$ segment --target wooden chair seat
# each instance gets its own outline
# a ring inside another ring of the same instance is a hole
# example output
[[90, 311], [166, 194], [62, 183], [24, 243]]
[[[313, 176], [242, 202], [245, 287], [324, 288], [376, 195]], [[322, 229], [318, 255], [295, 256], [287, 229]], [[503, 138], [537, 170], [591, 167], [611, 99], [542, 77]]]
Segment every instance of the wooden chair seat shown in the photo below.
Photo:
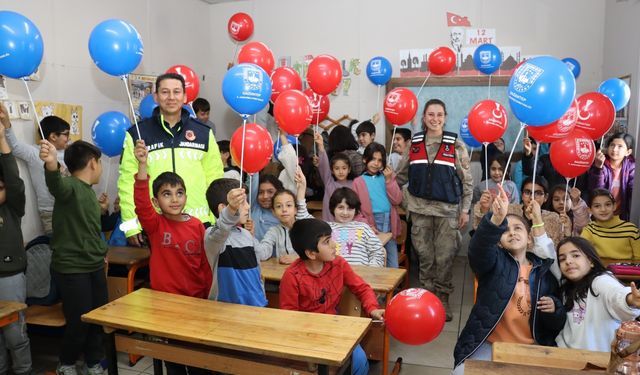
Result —
[[66, 325], [66, 321], [62, 309], [62, 303], [58, 303], [50, 306], [34, 305], [29, 306], [25, 311], [26, 322], [29, 324], [53, 327], [62, 327]]

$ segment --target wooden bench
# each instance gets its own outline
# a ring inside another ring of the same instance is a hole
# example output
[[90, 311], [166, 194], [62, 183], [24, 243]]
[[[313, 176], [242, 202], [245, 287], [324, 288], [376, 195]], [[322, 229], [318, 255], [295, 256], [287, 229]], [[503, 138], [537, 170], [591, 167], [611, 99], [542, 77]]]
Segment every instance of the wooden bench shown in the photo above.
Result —
[[50, 306], [34, 305], [29, 306], [25, 311], [26, 322], [29, 324], [52, 327], [64, 327], [66, 324], [62, 309], [62, 303], [58, 303]]
[[493, 362], [509, 363], [514, 364], [525, 364], [528, 366], [538, 366], [542, 367], [581, 370], [588, 368], [590, 364], [602, 368], [606, 368], [611, 354], [607, 352], [597, 352], [585, 350], [534, 345], [530, 345], [510, 343], [497, 342], [493, 344], [492, 358]]

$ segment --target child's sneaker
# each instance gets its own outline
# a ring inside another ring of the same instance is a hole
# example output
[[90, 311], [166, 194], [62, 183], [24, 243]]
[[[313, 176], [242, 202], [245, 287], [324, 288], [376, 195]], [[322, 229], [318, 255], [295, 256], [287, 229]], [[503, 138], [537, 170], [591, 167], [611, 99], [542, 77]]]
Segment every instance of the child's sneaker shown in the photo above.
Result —
[[93, 366], [88, 368], [87, 374], [90, 375], [102, 375], [106, 374], [105, 370], [104, 369], [99, 362], [97, 364]]
[[59, 364], [56, 370], [56, 375], [78, 375], [77, 372], [75, 364], [71, 365], [65, 365]]

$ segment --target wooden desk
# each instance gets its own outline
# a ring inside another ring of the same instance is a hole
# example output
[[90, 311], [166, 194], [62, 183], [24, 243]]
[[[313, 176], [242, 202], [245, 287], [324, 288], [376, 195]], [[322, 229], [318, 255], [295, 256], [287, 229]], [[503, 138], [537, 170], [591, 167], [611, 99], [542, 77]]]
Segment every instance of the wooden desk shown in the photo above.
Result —
[[393, 234], [390, 232], [381, 232], [376, 235], [380, 240], [383, 246], [387, 244], [393, 237]]
[[512, 375], [516, 374], [521, 375], [574, 375], [597, 374], [605, 374], [604, 370], [600, 371], [591, 371], [587, 372], [578, 370], [553, 368], [547, 367], [538, 367], [507, 363], [501, 363], [488, 361], [468, 360], [465, 363], [465, 375], [485, 375], [489, 374], [502, 375]]
[[109, 247], [107, 254], [107, 260], [108, 264], [123, 265], [128, 268], [127, 283], [127, 293], [133, 293], [135, 281], [135, 275], [138, 269], [148, 265], [150, 256], [150, 251], [148, 248], [132, 247]]
[[[327, 373], [329, 366], [341, 367], [349, 363], [351, 352], [370, 326], [371, 319], [290, 311], [225, 303], [143, 289], [138, 290], [82, 316], [83, 321], [104, 326], [109, 337], [108, 344], [109, 375], [118, 375], [115, 345], [129, 352], [143, 352], [150, 357], [235, 374], [290, 374], [296, 371], [301, 374]], [[116, 334], [114, 330], [125, 330], [152, 335], [172, 340], [168, 343], [149, 342], [135, 337]], [[158, 370], [158, 361], [154, 361], [154, 371]]]
[[[384, 293], [386, 298], [385, 307], [393, 296], [394, 291], [403, 281], [406, 273], [406, 269], [397, 268], [373, 267], [358, 265], [352, 265], [353, 270], [369, 284], [375, 292]], [[266, 281], [280, 282], [284, 272], [288, 266], [278, 263], [277, 259], [273, 258], [261, 263], [261, 272]], [[382, 358], [372, 358], [375, 359], [381, 359], [385, 365], [389, 358], [389, 333], [385, 326], [383, 330], [383, 335]], [[381, 366], [383, 375], [388, 373], [387, 366]], [[345, 294], [342, 298], [349, 298], [350, 296]]]
[[520, 364], [526, 363], [529, 366], [556, 368], [578, 370], [582, 370], [586, 368], [588, 363], [606, 369], [610, 358], [610, 353], [606, 352], [597, 352], [584, 350], [542, 346], [496, 342], [493, 345], [493, 362]]
[[[615, 263], [622, 263], [626, 262], [633, 263], [640, 263], [640, 260], [636, 259], [618, 259], [604, 258], [600, 258], [605, 267], [606, 267], [610, 264]], [[628, 282], [639, 280], [640, 280], [640, 275], [632, 275], [614, 274], [614, 275], [617, 279], [621, 281]]]
[[15, 322], [19, 319], [19, 312], [27, 308], [27, 304], [11, 301], [0, 301], [0, 327], [3, 327]]

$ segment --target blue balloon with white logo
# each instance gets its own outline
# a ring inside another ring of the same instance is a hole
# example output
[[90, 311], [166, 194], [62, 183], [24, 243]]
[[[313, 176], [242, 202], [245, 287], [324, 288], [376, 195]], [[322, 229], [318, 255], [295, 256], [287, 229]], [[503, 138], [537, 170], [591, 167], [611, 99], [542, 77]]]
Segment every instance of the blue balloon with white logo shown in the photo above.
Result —
[[33, 22], [21, 14], [11, 11], [4, 10], [0, 12], [0, 75], [16, 79], [27, 77], [36, 71], [41, 62], [43, 55], [43, 40], [40, 32]]
[[[278, 161], [279, 161], [278, 156], [281, 150], [282, 146], [280, 137], [279, 136], [274, 144], [274, 159]], [[286, 137], [289, 143], [295, 147], [296, 144], [298, 144], [298, 141], [296, 137], [292, 135], [286, 135]]]
[[93, 143], [105, 154], [110, 157], [113, 157], [121, 154], [123, 147], [125, 137], [127, 130], [132, 126], [127, 116], [120, 112], [116, 111], [110, 111], [102, 114], [95, 120], [91, 131]]
[[387, 58], [380, 56], [376, 56], [371, 59], [368, 63], [366, 69], [366, 74], [370, 81], [376, 85], [384, 85], [391, 79], [392, 73], [392, 68], [391, 64]]
[[570, 57], [568, 57], [561, 60], [565, 63], [576, 79], [578, 78], [581, 72], [581, 66], [579, 62], [575, 59]]
[[253, 64], [243, 63], [235, 66], [228, 70], [223, 80], [222, 87], [223, 96], [226, 102], [238, 113], [244, 117], [255, 114], [268, 105], [272, 89], [270, 77], [261, 67]]
[[90, 55], [97, 67], [106, 73], [115, 76], [120, 76], [129, 74], [138, 66], [142, 59], [143, 55], [143, 47], [142, 38], [134, 26], [122, 20], [116, 19], [109, 19], [98, 24], [91, 32], [88, 45]]
[[158, 105], [155, 100], [153, 94], [149, 94], [144, 97], [140, 103], [139, 108], [139, 116], [143, 119], [152, 117], [153, 111]]
[[492, 74], [497, 71], [500, 67], [502, 63], [502, 55], [498, 47], [493, 44], [487, 44], [483, 44], [477, 47], [474, 53], [473, 59], [476, 69], [483, 73], [488, 75]]
[[625, 107], [628, 103], [630, 99], [630, 88], [626, 82], [618, 78], [612, 78], [606, 80], [600, 84], [597, 91], [607, 96], [613, 103], [616, 111], [618, 111]]
[[468, 121], [468, 117], [465, 116], [461, 122], [460, 126], [460, 130], [459, 132], [462, 139], [469, 147], [474, 148], [481, 147], [482, 145], [481, 143], [476, 140], [470, 132], [469, 130]]
[[541, 56], [527, 60], [515, 71], [510, 80], [508, 87], [509, 104], [514, 115], [522, 122], [530, 126], [542, 126], [557, 120], [567, 111], [574, 99], [576, 91], [576, 83], [575, 78], [565, 63], [555, 57], [547, 56]]

